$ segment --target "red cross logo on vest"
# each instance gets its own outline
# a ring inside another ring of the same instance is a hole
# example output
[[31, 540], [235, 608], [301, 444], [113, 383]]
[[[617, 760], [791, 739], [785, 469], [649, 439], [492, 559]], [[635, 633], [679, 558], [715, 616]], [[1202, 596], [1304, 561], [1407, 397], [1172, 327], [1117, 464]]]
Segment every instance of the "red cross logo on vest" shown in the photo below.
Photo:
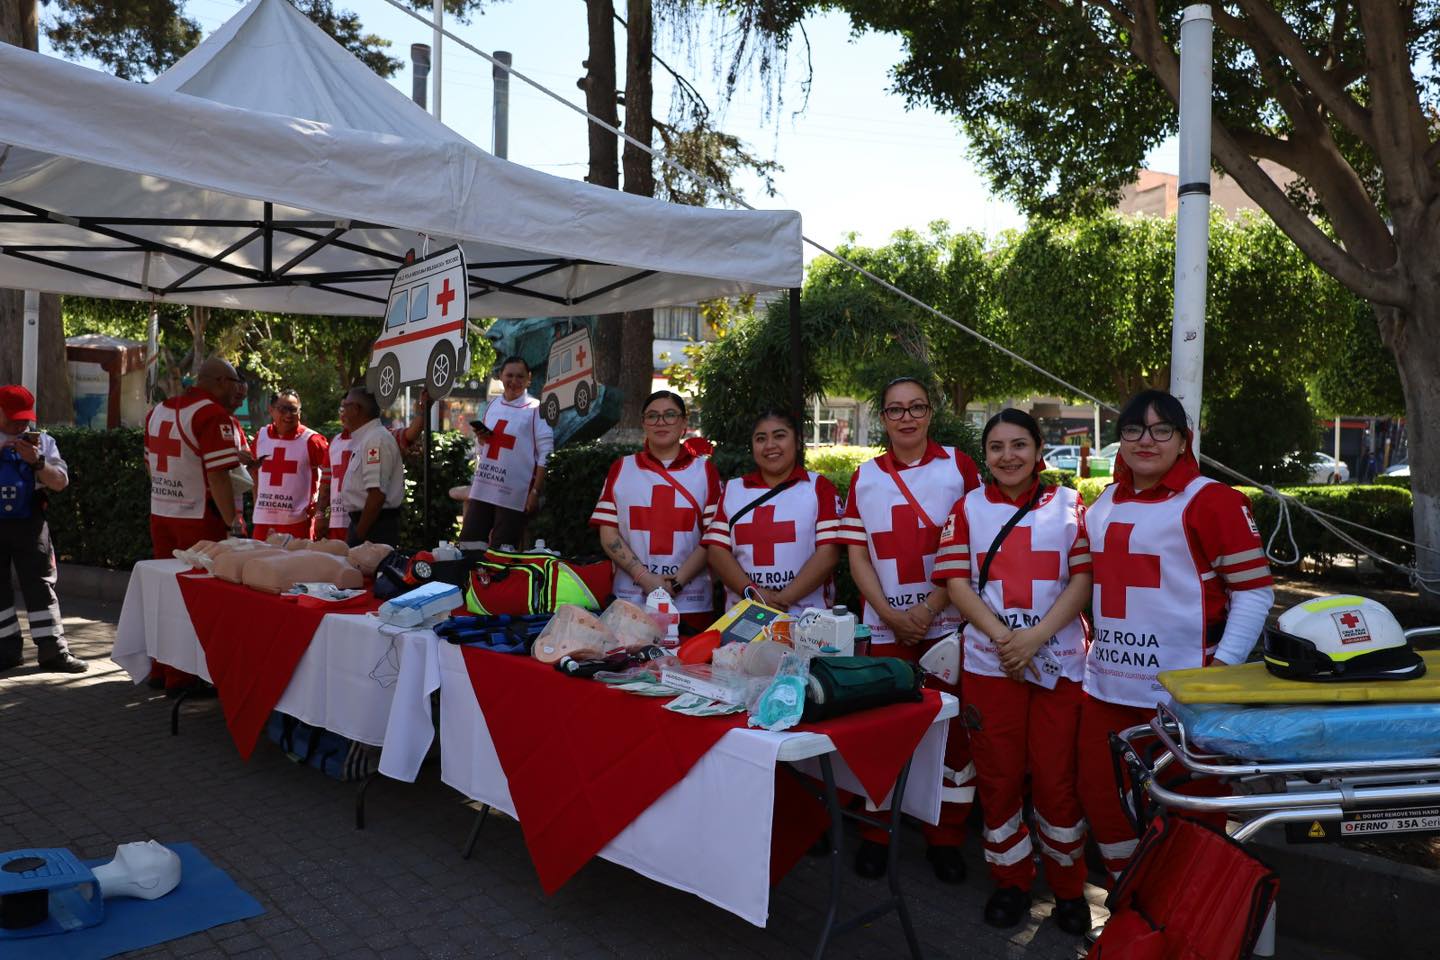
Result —
[[497, 421], [491, 430], [486, 453], [487, 459], [497, 460], [502, 449], [513, 449], [516, 444], [516, 436], [505, 433], [505, 428], [508, 423], [508, 419], [502, 419]]
[[152, 434], [147, 434], [146, 441], [146, 451], [156, 455], [156, 471], [163, 474], [168, 471], [168, 462], [171, 457], [179, 457], [183, 451], [180, 438], [171, 436], [175, 425], [172, 421], [166, 421], [160, 426], [158, 435]]
[[796, 543], [796, 525], [794, 521], [775, 522], [776, 506], [764, 505], [753, 510], [754, 520], [737, 527], [734, 532], [735, 543], [753, 547], [754, 563], [758, 566], [766, 567], [775, 565], [775, 548], [778, 543]]
[[1126, 618], [1128, 588], [1159, 588], [1162, 583], [1159, 555], [1130, 553], [1129, 544], [1134, 524], [1115, 522], [1106, 526], [1104, 550], [1094, 552], [1094, 579], [1096, 586], [1102, 587], [1101, 602], [1101, 616], [1110, 619], [1122, 619]]
[[289, 475], [298, 473], [300, 468], [299, 462], [287, 459], [285, 447], [276, 447], [260, 468], [260, 472], [266, 475], [267, 483], [272, 487], [277, 487], [283, 484], [284, 478]]
[[922, 524], [909, 504], [897, 504], [891, 507], [892, 530], [875, 534], [872, 538], [877, 559], [896, 560], [898, 580], [903, 583], [923, 583], [927, 581], [924, 558], [935, 553], [939, 542], [939, 528]]
[[[1056, 582], [1060, 576], [1060, 551], [1033, 551], [1032, 546], [1032, 528], [1016, 526], [1010, 533], [989, 567], [989, 579], [1002, 582], [1003, 605], [1008, 609], [1031, 609], [1034, 605], [1034, 582]], [[974, 562], [982, 568], [988, 553], [978, 552]]]
[[353, 454], [353, 450], [347, 449], [342, 452], [339, 466], [336, 475], [336, 490], [343, 490], [343, 481]]
[[441, 292], [436, 295], [436, 304], [440, 306], [442, 310], [442, 317], [448, 316], [448, 307], [452, 303], [456, 296], [456, 291], [451, 288], [450, 279], [446, 276]]
[[1354, 629], [1361, 621], [1352, 612], [1347, 612], [1339, 617], [1340, 621], [1347, 627]]
[[667, 484], [653, 486], [651, 502], [648, 507], [630, 506], [630, 529], [650, 533], [649, 553], [656, 556], [669, 556], [675, 552], [675, 534], [691, 531], [698, 521], [697, 511], [690, 507], [676, 507], [677, 490]]

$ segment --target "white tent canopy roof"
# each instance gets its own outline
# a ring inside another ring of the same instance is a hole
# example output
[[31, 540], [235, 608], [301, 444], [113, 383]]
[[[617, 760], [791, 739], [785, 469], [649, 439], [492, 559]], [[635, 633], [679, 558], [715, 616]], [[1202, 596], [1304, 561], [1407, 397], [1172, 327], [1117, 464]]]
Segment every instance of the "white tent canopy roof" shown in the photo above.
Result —
[[200, 46], [147, 86], [0, 43], [0, 287], [308, 314], [382, 313], [391, 275], [407, 249], [463, 242], [469, 267], [472, 316], [572, 315], [606, 313], [796, 286], [802, 279], [800, 216], [790, 211], [731, 211], [680, 206], [551, 176], [494, 157], [453, 133], [368, 69], [284, 0], [253, 0]]

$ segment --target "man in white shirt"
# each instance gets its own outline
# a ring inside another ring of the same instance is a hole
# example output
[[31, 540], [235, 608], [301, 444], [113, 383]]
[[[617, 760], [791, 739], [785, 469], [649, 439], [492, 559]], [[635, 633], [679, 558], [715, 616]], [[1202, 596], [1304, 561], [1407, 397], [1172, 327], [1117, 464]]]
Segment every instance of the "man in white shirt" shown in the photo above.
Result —
[[11, 580], [12, 565], [25, 603], [31, 638], [36, 647], [41, 671], [83, 674], [89, 665], [69, 652], [54, 586], [58, 575], [46, 517], [47, 492], [63, 490], [68, 484], [68, 470], [52, 437], [35, 430], [34, 396], [21, 385], [0, 386], [0, 672], [19, 666], [23, 658], [23, 646]]
[[347, 392], [340, 410], [342, 427], [351, 435], [353, 453], [341, 495], [342, 505], [350, 518], [346, 542], [352, 546], [368, 541], [398, 546], [401, 509], [404, 501], [404, 468], [399, 447], [394, 437], [379, 419], [380, 410], [375, 397], [361, 386]]

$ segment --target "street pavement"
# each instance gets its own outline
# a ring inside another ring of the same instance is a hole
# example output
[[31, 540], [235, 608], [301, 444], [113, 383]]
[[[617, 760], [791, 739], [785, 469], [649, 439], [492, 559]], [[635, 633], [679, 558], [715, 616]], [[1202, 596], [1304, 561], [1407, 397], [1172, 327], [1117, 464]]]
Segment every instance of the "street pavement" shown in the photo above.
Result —
[[[263, 905], [266, 913], [129, 955], [139, 958], [373, 958], [568, 957], [797, 957], [811, 954], [829, 891], [825, 860], [807, 857], [772, 890], [770, 924], [760, 929], [689, 894], [674, 891], [606, 861], [594, 860], [553, 897], [542, 894], [516, 823], [492, 814], [470, 861], [458, 855], [475, 815], [471, 805], [439, 780], [437, 764], [428, 764], [415, 785], [377, 778], [367, 794], [367, 830], [354, 829], [355, 787], [294, 764], [266, 740], [247, 763], [235, 751], [215, 700], [183, 705], [179, 737], [169, 735], [170, 700], [136, 685], [108, 658], [119, 606], [62, 598], [72, 650], [91, 661], [89, 673], [76, 677], [37, 673], [28, 641], [25, 666], [0, 676], [0, 850], [63, 845], [83, 857], [109, 856], [117, 843], [147, 839], [192, 843]], [[968, 846], [970, 880], [956, 888], [937, 883], [927, 866], [919, 834], [908, 834], [902, 856], [903, 881], [926, 957], [986, 960], [1071, 960], [1084, 955], [1080, 944], [1047, 920], [1052, 904], [1042, 889], [1028, 922], [1013, 931], [994, 931], [979, 920], [989, 887], [975, 841]], [[905, 957], [904, 937], [893, 914], [833, 942], [828, 958]], [[846, 906], [860, 908], [885, 895], [884, 882], [859, 880], [847, 871]], [[1353, 960], [1340, 954], [1282, 941], [1281, 960]], [[0, 957], [24, 960], [23, 940], [0, 946]], [[1098, 917], [1103, 890], [1088, 890]]]

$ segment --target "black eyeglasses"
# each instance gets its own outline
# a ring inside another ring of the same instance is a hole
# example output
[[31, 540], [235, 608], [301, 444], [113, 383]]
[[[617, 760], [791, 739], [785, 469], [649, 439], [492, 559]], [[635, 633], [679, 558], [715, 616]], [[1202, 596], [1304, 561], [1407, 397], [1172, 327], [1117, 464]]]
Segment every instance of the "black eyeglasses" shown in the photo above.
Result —
[[1147, 425], [1139, 424], [1127, 424], [1120, 428], [1120, 438], [1128, 442], [1139, 442], [1147, 433], [1156, 443], [1163, 443], [1173, 439], [1177, 429], [1173, 424], [1162, 422], [1152, 424]]
[[892, 421], [901, 421], [908, 412], [912, 419], [919, 420], [924, 418], [930, 413], [932, 408], [930, 404], [922, 402], [914, 402], [907, 406], [896, 405], [886, 406], [882, 411], [885, 418]]
[[651, 411], [644, 414], [643, 419], [644, 423], [652, 426], [661, 424], [662, 422], [666, 424], [674, 424], [685, 415], [679, 411], [674, 409], [669, 409], [664, 411]]

